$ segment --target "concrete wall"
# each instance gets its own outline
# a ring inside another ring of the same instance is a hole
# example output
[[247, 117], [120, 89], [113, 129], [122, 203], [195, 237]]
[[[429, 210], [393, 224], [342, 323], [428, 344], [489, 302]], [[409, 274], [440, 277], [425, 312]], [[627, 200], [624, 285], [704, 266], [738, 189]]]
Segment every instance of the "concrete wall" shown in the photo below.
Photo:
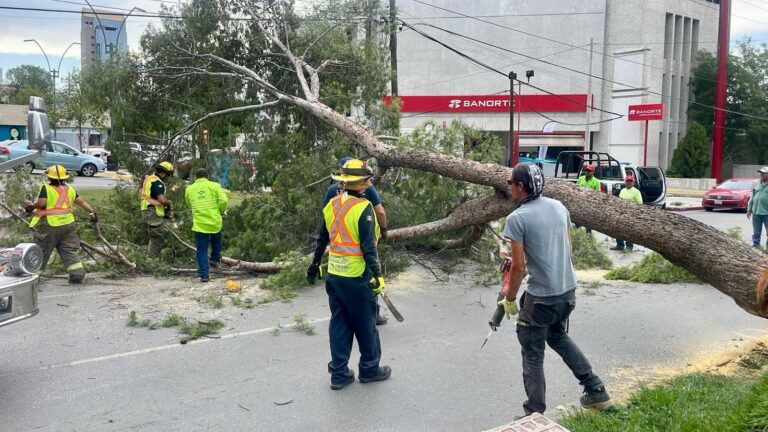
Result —
[[[564, 0], [518, 0], [496, 1], [436, 0], [429, 3], [473, 17], [479, 17], [488, 23], [465, 17], [414, 2], [398, 2], [398, 17], [445, 43], [507, 74], [513, 70], [525, 81], [525, 70], [534, 70], [535, 75], [529, 83], [557, 94], [587, 94], [587, 76], [533, 60], [538, 58], [579, 71], [588, 72], [589, 42], [593, 37], [596, 49], [603, 43], [605, 0], [581, 0], [577, 2]], [[509, 94], [509, 78], [487, 70], [410, 30], [405, 27], [398, 35], [398, 83], [400, 95], [472, 95]], [[458, 118], [467, 123], [486, 130], [509, 131], [509, 115], [505, 113], [426, 113], [419, 115], [406, 114], [400, 125], [405, 129], [415, 128], [428, 119], [435, 119], [440, 123]], [[520, 129], [524, 131], [540, 131], [548, 120], [535, 113], [522, 113]], [[519, 55], [446, 33], [425, 24], [441, 27], [524, 55]], [[585, 113], [556, 113], [557, 120], [570, 123], [585, 123]], [[593, 59], [593, 74], [599, 75], [602, 58], [596, 54]], [[522, 94], [541, 94], [541, 92], [522, 85]], [[600, 97], [600, 87], [596, 80], [592, 88], [598, 101]], [[558, 131], [575, 129], [581, 131], [584, 127], [561, 126]]]
[[732, 178], [759, 178], [758, 170], [764, 166], [760, 165], [747, 165], [735, 164], [733, 167], [733, 171]]
[[[647, 164], [668, 167], [678, 141], [684, 136], [687, 125], [687, 108], [690, 91], [688, 84], [696, 52], [701, 49], [716, 52], [718, 6], [706, 0], [649, 0], [641, 2], [628, 2], [624, 0], [608, 0], [607, 4], [605, 45], [602, 76], [615, 82], [602, 82], [602, 106], [614, 112], [626, 115], [628, 105], [655, 103], [665, 103], [665, 120], [649, 122]], [[605, 123], [595, 140], [595, 148], [610, 153], [617, 158], [643, 164], [644, 122], [629, 122], [625, 118]], [[600, 118], [609, 119], [609, 115], [605, 114]]]
[[676, 189], [705, 191], [714, 187], [717, 183], [715, 179], [711, 178], [692, 179], [690, 178], [673, 178], [667, 177], [666, 180], [667, 188]]

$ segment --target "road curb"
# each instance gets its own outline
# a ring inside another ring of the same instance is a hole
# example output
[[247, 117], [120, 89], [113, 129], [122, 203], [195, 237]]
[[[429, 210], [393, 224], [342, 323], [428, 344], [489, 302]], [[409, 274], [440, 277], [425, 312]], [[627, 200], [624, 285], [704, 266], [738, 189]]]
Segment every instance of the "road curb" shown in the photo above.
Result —
[[702, 206], [698, 206], [678, 207], [673, 207], [668, 205], [665, 209], [667, 211], [677, 211], [675, 212], [684, 211], [702, 210], [705, 208]]

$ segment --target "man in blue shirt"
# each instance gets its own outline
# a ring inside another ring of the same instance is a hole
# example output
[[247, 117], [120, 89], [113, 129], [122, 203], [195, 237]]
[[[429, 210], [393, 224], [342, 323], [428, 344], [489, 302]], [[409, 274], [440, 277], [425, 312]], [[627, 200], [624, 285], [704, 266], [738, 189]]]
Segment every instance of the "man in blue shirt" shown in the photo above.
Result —
[[[362, 194], [364, 198], [371, 202], [380, 228], [381, 237], [385, 239], [387, 235], [387, 216], [380, 197], [375, 187], [371, 184]], [[338, 183], [333, 183], [326, 191], [322, 204], [323, 209], [331, 199], [344, 191], [339, 188]], [[377, 312], [376, 325], [385, 325], [387, 322], [387, 318], [380, 315], [380, 307], [377, 296], [376, 301], [376, 310]], [[353, 158], [349, 157], [342, 157], [339, 162], [342, 167]], [[370, 174], [373, 175], [372, 171]]]
[[557, 352], [584, 388], [584, 394], [579, 401], [584, 408], [607, 409], [613, 404], [600, 378], [594, 373], [588, 360], [567, 333], [568, 319], [575, 306], [576, 277], [571, 260], [570, 218], [568, 210], [558, 201], [541, 196], [544, 185], [544, 176], [539, 167], [533, 164], [521, 163], [516, 166], [508, 183], [508, 191], [512, 199], [520, 204], [507, 218], [502, 236], [509, 240], [512, 259], [507, 295], [498, 303], [504, 307], [507, 319], [519, 312], [515, 301], [527, 268], [529, 275], [527, 287], [520, 300], [520, 308], [517, 323], [517, 334], [522, 353], [524, 386], [528, 398], [523, 405], [526, 416], [535, 412], [544, 413], [546, 409], [544, 363], [545, 343]]

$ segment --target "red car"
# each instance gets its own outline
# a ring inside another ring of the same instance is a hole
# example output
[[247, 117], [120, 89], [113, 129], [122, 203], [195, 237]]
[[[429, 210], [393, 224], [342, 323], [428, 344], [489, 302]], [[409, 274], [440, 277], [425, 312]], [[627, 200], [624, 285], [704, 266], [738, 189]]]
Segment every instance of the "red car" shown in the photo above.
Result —
[[753, 178], [733, 178], [725, 181], [719, 185], [705, 193], [702, 199], [702, 205], [706, 211], [711, 211], [715, 209], [738, 209], [746, 211], [748, 202], [757, 179]]

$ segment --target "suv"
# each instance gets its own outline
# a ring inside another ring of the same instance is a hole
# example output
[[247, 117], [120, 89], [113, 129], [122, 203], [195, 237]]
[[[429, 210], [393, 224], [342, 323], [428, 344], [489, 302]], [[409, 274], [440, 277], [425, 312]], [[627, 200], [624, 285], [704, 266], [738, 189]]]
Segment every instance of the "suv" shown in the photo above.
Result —
[[601, 191], [618, 196], [624, 186], [625, 176], [630, 175], [635, 178], [635, 186], [640, 190], [644, 204], [658, 206], [662, 208], [666, 208], [666, 184], [663, 169], [657, 166], [644, 166], [638, 167], [626, 162], [620, 162], [607, 153], [588, 151], [563, 151], [558, 155], [554, 177], [563, 180], [574, 182], [582, 175], [586, 165], [595, 165], [595, 177], [601, 182]]

